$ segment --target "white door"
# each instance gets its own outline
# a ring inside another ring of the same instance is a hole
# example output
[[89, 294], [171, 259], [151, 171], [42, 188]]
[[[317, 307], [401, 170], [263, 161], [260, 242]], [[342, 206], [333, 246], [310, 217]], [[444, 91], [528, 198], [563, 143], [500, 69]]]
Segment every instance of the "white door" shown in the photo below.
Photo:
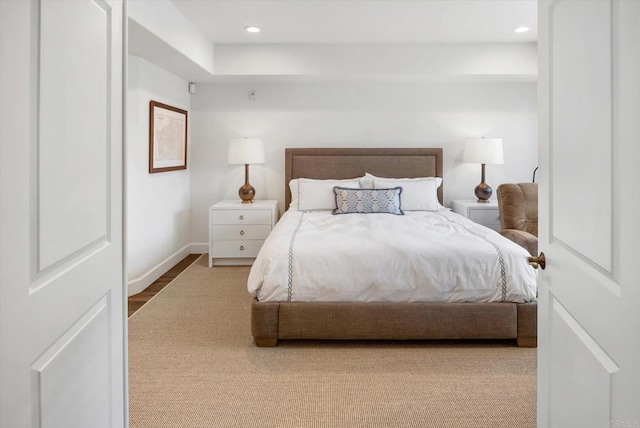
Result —
[[546, 255], [547, 265], [539, 277], [538, 426], [543, 427], [602, 427], [640, 428], [640, 195], [638, 184], [640, 180], [640, 0], [544, 0], [539, 3], [539, 106], [540, 170], [540, 248]]
[[93, 428], [126, 426], [125, 392], [122, 198], [123, 32], [123, 2], [116, 0], [0, 0], [0, 376], [0, 427], [5, 428], [39, 427], [46, 428]]

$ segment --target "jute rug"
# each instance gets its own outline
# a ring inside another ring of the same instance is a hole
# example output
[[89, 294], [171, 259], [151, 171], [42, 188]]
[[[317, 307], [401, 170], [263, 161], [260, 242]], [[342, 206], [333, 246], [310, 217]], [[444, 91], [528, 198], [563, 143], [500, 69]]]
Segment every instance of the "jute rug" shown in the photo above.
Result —
[[206, 256], [196, 262], [129, 319], [130, 424], [132, 428], [199, 427], [535, 427], [536, 350], [517, 348], [512, 342], [401, 342], [345, 342], [283, 341], [275, 348], [256, 348], [250, 334], [250, 297], [245, 288], [249, 267], [207, 267]]

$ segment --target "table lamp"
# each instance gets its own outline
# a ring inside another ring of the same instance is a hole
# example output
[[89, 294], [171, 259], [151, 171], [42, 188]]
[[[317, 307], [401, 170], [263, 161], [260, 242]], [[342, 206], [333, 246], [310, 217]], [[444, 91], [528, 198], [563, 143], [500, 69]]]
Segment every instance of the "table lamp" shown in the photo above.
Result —
[[228, 155], [228, 164], [245, 164], [245, 183], [240, 188], [238, 193], [243, 203], [252, 203], [255, 196], [255, 189], [249, 183], [249, 164], [259, 164], [265, 162], [264, 152], [264, 148], [262, 140], [257, 138], [244, 138], [240, 139], [234, 139], [230, 141]]
[[471, 139], [466, 141], [463, 156], [463, 162], [474, 163], [479, 163], [482, 165], [481, 174], [481, 183], [475, 187], [475, 194], [477, 198], [477, 202], [484, 203], [488, 202], [493, 192], [491, 187], [485, 181], [485, 164], [503, 164], [503, 150], [502, 139], [498, 138], [483, 138], [481, 139]]

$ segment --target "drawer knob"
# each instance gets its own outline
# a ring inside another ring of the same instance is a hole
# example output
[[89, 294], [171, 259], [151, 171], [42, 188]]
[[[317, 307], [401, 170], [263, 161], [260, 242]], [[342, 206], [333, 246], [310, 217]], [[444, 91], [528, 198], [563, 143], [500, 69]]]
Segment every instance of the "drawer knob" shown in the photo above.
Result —
[[240, 248], [241, 252], [242, 251], [244, 250], [244, 246], [241, 245]]
[[239, 218], [240, 220], [244, 220], [244, 216], [242, 215], [240, 215]]
[[240, 232], [240, 235], [244, 235], [245, 233], [242, 229]]

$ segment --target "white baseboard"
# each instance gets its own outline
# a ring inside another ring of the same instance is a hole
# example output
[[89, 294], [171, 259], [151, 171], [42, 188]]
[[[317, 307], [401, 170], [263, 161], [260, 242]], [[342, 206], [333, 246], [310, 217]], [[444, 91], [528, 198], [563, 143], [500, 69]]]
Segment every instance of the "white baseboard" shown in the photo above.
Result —
[[256, 258], [224, 258], [220, 259], [213, 259], [213, 266], [251, 266], [255, 262]]
[[130, 296], [139, 293], [145, 289], [161, 276], [174, 266], [185, 257], [191, 254], [208, 253], [208, 244], [191, 243], [180, 249], [159, 263], [140, 277], [128, 281], [127, 286], [127, 295]]
[[209, 244], [207, 243], [191, 243], [190, 246], [190, 253], [193, 254], [204, 254], [209, 252]]

